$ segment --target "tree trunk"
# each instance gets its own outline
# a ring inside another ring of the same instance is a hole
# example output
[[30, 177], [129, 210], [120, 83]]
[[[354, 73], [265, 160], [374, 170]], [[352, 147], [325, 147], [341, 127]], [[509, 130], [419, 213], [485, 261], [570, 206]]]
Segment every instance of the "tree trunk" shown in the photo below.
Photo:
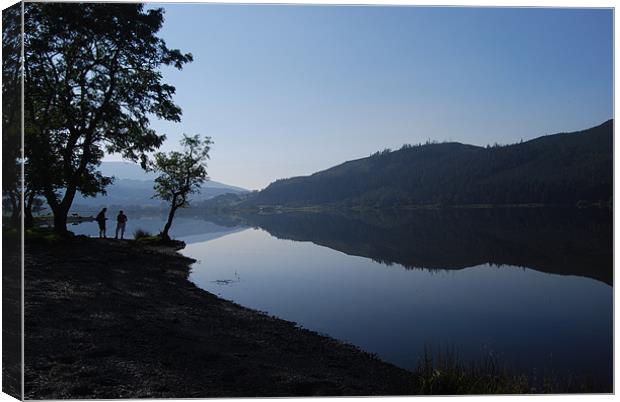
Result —
[[25, 201], [24, 210], [24, 227], [27, 228], [32, 228], [34, 225], [34, 221], [32, 213], [32, 206], [35, 196], [34, 192], [31, 192], [28, 196]]
[[175, 206], [176, 198], [174, 198], [168, 215], [168, 219], [161, 234], [161, 236], [162, 240], [166, 241], [170, 241], [171, 240], [168, 233], [169, 233], [170, 226], [171, 227], [175, 212], [178, 207]]
[[9, 194], [9, 198], [11, 203], [11, 209], [10, 226], [16, 228], [20, 226], [20, 214], [19, 197], [16, 196], [15, 192], [11, 191]]
[[76, 186], [72, 186], [67, 188], [64, 196], [60, 204], [57, 200], [55, 195], [51, 190], [45, 192], [45, 196], [48, 202], [48, 204], [51, 208], [54, 216], [54, 228], [55, 232], [63, 236], [68, 233], [67, 227], [67, 216], [77, 190]]
[[54, 228], [55, 232], [59, 234], [65, 236], [68, 232], [66, 227], [67, 221], [68, 209], [64, 209], [60, 204], [56, 209], [53, 209], [54, 221]]

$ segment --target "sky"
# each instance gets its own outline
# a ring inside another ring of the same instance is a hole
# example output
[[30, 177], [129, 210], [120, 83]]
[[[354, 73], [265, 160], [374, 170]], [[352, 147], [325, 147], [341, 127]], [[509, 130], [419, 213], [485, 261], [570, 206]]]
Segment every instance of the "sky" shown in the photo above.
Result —
[[176, 87], [175, 102], [184, 110], [181, 124], [152, 120], [152, 127], [168, 136], [162, 150], [176, 149], [182, 133], [209, 135], [214, 140], [208, 169], [211, 179], [249, 189], [261, 189], [276, 179], [309, 174], [387, 148], [397, 149], [403, 144], [446, 140], [479, 145], [513, 143], [547, 134], [575, 131], [595, 126], [613, 117], [613, 14], [611, 9], [480, 8], [365, 6], [239, 5], [230, 4], [152, 4], [148, 6], [165, 8], [165, 22], [160, 34], [170, 47], [193, 53], [194, 61], [182, 70], [164, 69], [164, 80]]

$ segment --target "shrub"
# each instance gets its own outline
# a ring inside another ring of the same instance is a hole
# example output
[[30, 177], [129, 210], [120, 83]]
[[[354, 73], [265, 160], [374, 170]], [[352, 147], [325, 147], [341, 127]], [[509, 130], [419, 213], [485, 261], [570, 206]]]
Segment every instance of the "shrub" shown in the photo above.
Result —
[[138, 229], [134, 231], [134, 239], [138, 240], [144, 238], [149, 238], [154, 236], [149, 232], [140, 228], [138, 228]]

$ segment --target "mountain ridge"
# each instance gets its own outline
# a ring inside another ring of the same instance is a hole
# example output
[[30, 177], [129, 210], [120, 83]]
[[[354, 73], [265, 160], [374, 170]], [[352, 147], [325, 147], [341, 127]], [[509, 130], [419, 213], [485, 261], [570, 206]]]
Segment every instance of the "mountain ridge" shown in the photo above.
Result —
[[237, 199], [236, 205], [242, 207], [273, 206], [302, 207], [306, 206], [385, 207], [408, 205], [527, 204], [551, 204], [574, 205], [579, 202], [610, 202], [613, 190], [613, 118], [600, 125], [576, 132], [552, 134], [510, 145], [497, 145], [484, 147], [454, 142], [405, 145], [398, 150], [377, 152], [368, 157], [352, 160], [309, 175], [276, 180], [261, 191]]
[[[107, 205], [130, 206], [163, 206], [165, 202], [152, 198], [154, 181], [158, 174], [151, 172], [145, 172], [138, 164], [121, 161], [107, 161], [102, 163], [100, 170], [104, 175], [114, 177], [114, 182], [106, 188], [106, 194], [95, 197], [85, 197], [81, 195], [76, 196], [74, 209], [93, 208]], [[240, 187], [233, 186], [208, 179], [201, 187], [201, 192], [192, 195], [191, 200], [195, 202], [199, 202], [225, 194], [242, 194], [249, 191]]]
[[[143, 181], [153, 181], [157, 176], [157, 174], [153, 172], [146, 172], [136, 163], [124, 161], [103, 161], [100, 167], [101, 172], [106, 176], [113, 176], [117, 179]], [[231, 189], [240, 192], [245, 192], [249, 190], [236, 186], [234, 186], [210, 179], [206, 184], [210, 187]]]

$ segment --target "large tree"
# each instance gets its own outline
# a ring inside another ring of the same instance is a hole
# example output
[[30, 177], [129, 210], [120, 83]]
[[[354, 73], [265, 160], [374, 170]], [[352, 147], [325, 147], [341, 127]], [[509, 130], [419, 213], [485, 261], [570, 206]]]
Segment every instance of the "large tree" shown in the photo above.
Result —
[[161, 234], [162, 240], [170, 240], [169, 233], [175, 213], [179, 209], [189, 205], [189, 196], [194, 193], [199, 192], [201, 184], [208, 180], [206, 166], [212, 141], [210, 137], [201, 138], [198, 134], [190, 136], [184, 134], [181, 143], [183, 150], [166, 153], [160, 152], [156, 153], [153, 161], [150, 165], [150, 169], [160, 174], [155, 180], [154, 188], [156, 197], [169, 202], [170, 208], [167, 221]]
[[103, 176], [97, 169], [105, 152], [121, 154], [124, 158], [139, 162], [146, 168], [147, 154], [158, 148], [165, 138], [150, 127], [149, 121], [151, 117], [180, 122], [181, 109], [171, 100], [176, 88], [163, 82], [161, 66], [171, 66], [180, 70], [185, 63], [192, 61], [192, 56], [167, 47], [165, 41], [157, 36], [163, 22], [163, 9], [145, 10], [143, 4], [85, 3], [40, 3], [25, 3], [25, 130], [27, 178], [31, 185], [45, 197], [54, 215], [54, 227], [60, 233], [66, 232], [67, 215], [77, 191], [89, 197], [104, 192], [112, 178]]
[[21, 4], [16, 4], [2, 11], [2, 109], [2, 174], [3, 206], [7, 212], [10, 208], [11, 217], [10, 221], [13, 226], [18, 226], [19, 220], [21, 189], [21, 96], [21, 62], [20, 58], [21, 52]]

